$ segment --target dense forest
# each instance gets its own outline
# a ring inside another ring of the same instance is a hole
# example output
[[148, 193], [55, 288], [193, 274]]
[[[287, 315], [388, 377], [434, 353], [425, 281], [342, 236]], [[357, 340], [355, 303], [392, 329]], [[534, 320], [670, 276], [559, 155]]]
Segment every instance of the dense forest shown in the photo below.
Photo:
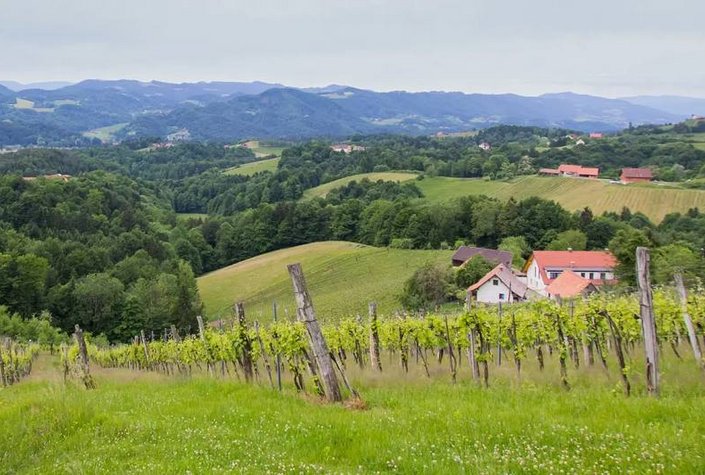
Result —
[[[384, 136], [352, 138], [366, 149], [346, 154], [332, 151], [328, 143], [313, 141], [285, 149], [276, 171], [247, 176], [224, 174], [223, 169], [255, 160], [253, 152], [243, 147], [226, 148], [216, 144], [187, 144], [151, 149], [149, 141], [83, 150], [30, 150], [0, 156], [0, 306], [26, 318], [49, 311], [52, 323], [68, 331], [76, 321], [92, 333], [102, 333], [112, 340], [126, 340], [142, 329], [159, 331], [173, 324], [187, 332], [195, 327], [195, 316], [202, 310], [195, 282], [196, 275], [272, 250], [322, 240], [347, 240], [373, 245], [415, 249], [450, 248], [462, 243], [512, 250], [518, 267], [533, 249], [611, 249], [621, 261], [620, 275], [625, 286], [633, 283], [633, 251], [638, 244], [655, 247], [654, 274], [657, 281], [665, 281], [676, 266], [690, 277], [704, 278], [705, 214], [695, 208], [685, 214], [670, 214], [659, 224], [626, 209], [596, 217], [589, 208], [571, 214], [556, 203], [536, 198], [503, 202], [483, 196], [459, 198], [445, 203], [428, 203], [414, 182], [402, 184], [361, 180], [333, 190], [324, 198], [301, 200], [304, 190], [344, 176], [372, 171], [413, 170], [420, 172], [419, 180], [429, 175], [492, 176], [507, 169], [507, 163], [529, 173], [536, 166], [551, 165], [563, 155], [580, 153], [550, 146], [537, 153], [538, 135], [550, 141], [566, 137], [564, 132], [500, 126], [472, 137], [434, 138]], [[654, 160], [668, 168], [670, 162], [682, 167], [684, 176], [698, 176], [705, 163], [705, 153], [683, 143], [658, 143], [658, 138], [626, 134], [586, 147], [601, 167], [613, 162], [614, 147], [624, 147], [639, 166]], [[46, 178], [23, 179], [57, 172], [74, 176], [66, 181]], [[176, 214], [186, 212], [208, 213], [208, 217], [184, 219]], [[487, 139], [495, 144], [489, 153], [478, 148], [476, 144]], [[669, 150], [668, 160], [659, 158]]]

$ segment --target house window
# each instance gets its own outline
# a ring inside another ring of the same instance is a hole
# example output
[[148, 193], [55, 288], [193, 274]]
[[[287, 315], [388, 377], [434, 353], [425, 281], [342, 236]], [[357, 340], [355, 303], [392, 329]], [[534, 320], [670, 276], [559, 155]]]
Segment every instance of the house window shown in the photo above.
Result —
[[503, 300], [501, 301], [505, 300], [505, 294], [503, 293], [499, 293], [499, 300]]
[[606, 274], [605, 272], [601, 272], [600, 275], [600, 279], [602, 280], [606, 280]]
[[581, 277], [585, 278], [586, 274], [585, 276], [585, 272], [581, 272]]
[[560, 272], [558, 271], [550, 271], [549, 274], [549, 278], [552, 279], [556, 279], [560, 274]]
[[499, 284], [499, 283], [498, 279], [494, 279], [493, 278], [492, 283], [494, 286], [498, 286]]
[[589, 279], [592, 280], [594, 279], [594, 274], [595, 273], [591, 272], [589, 274]]

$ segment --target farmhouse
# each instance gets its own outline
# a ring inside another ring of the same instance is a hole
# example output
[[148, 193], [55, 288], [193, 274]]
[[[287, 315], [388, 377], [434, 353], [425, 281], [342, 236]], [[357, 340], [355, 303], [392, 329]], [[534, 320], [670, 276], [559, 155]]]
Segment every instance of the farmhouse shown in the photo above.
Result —
[[484, 151], [490, 151], [491, 149], [491, 144], [487, 142], [481, 142], [478, 147]]
[[620, 178], [620, 181], [624, 184], [632, 183], [649, 182], [653, 180], [653, 174], [651, 170], [647, 168], [623, 168]]
[[546, 289], [549, 298], [555, 300], [560, 299], [569, 299], [588, 295], [593, 292], [597, 291], [597, 287], [589, 280], [580, 276], [571, 270], [565, 270], [554, 280], [550, 283]]
[[594, 179], [598, 177], [599, 173], [599, 169], [590, 167], [583, 167], [579, 165], [561, 164], [558, 169], [559, 173], [564, 176], [585, 178], [589, 178]]
[[589, 134], [589, 138], [594, 139], [602, 139], [604, 135], [602, 134], [604, 133], [594, 132]]
[[529, 288], [543, 295], [548, 296], [547, 288], [565, 271], [571, 271], [596, 286], [615, 282], [614, 269], [617, 263], [616, 259], [609, 251], [534, 251], [523, 268], [527, 275], [527, 284]]
[[467, 293], [470, 299], [480, 303], [498, 303], [503, 302], [510, 303], [524, 301], [536, 293], [527, 288], [526, 283], [519, 279], [512, 271], [510, 267], [500, 263], [476, 283], [471, 286], [467, 289]]
[[539, 175], [554, 176], [558, 176], [562, 173], [557, 169], [546, 168], [542, 168], [538, 171]]
[[365, 151], [366, 149], [365, 147], [356, 145], [346, 144], [335, 144], [330, 146], [332, 151], [342, 153], [349, 154], [355, 151]]
[[511, 252], [491, 249], [467, 246], [460, 246], [452, 256], [452, 264], [454, 267], [458, 267], [477, 255], [481, 256], [489, 262], [493, 264], [497, 264], [501, 263], [510, 268], [511, 266], [513, 255]]

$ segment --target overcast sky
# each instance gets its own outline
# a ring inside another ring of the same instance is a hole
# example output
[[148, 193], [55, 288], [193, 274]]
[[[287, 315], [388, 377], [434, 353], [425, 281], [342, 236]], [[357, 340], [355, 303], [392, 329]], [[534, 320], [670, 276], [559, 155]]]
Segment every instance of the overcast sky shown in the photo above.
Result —
[[0, 79], [30, 81], [133, 78], [142, 80], [187, 81], [218, 80], [278, 82], [294, 86], [310, 86], [337, 83], [378, 90], [453, 90], [494, 93], [507, 92], [532, 95], [566, 90], [608, 96], [640, 94], [678, 94], [705, 97], [705, 0], [444, 0], [221, 0], [0, 0]]

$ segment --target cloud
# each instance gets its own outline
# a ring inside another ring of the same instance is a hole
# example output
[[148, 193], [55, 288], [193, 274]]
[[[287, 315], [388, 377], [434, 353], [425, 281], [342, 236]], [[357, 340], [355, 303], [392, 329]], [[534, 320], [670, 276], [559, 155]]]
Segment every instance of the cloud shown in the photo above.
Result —
[[567, 89], [605, 95], [652, 93], [679, 93], [705, 96], [705, 62], [695, 59], [705, 57], [705, 32], [701, 25], [705, 12], [705, 3], [698, 0], [636, 0], [578, 2], [566, 1], [355, 0], [239, 1], [132, 0], [116, 1], [61, 0], [14, 0], [3, 6], [0, 48], [3, 52], [3, 77], [27, 82], [48, 79], [80, 80], [86, 77], [156, 79], [175, 81], [218, 80], [267, 80], [302, 86], [336, 82], [383, 90], [461, 90], [471, 92], [513, 92], [531, 94]]

